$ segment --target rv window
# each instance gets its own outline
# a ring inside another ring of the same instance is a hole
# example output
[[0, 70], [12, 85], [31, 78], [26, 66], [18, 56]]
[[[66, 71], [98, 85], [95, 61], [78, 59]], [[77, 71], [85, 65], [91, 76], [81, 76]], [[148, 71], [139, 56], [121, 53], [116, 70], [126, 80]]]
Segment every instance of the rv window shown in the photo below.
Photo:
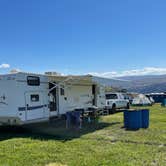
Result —
[[38, 102], [39, 100], [39, 95], [38, 94], [34, 94], [32, 95], [31, 96], [31, 102]]
[[27, 80], [28, 85], [33, 86], [39, 86], [40, 84], [40, 78], [35, 76], [29, 76], [28, 75]]
[[65, 92], [63, 88], [60, 88], [60, 93], [63, 97], [65, 94]]

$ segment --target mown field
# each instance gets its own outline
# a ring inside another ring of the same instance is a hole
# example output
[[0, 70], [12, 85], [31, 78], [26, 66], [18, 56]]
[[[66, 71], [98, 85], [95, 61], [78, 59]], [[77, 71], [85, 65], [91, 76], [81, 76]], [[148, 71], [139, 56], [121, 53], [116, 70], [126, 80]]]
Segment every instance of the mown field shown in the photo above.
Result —
[[35, 125], [22, 128], [0, 128], [0, 165], [5, 166], [39, 166], [43, 166], [47, 165], [54, 166], [64, 165], [75, 166], [122, 166], [166, 166], [166, 108], [162, 107], [159, 105], [155, 105], [151, 107], [147, 107], [150, 109], [150, 129], [143, 129], [136, 131], [126, 131], [123, 127], [123, 113], [101, 117], [98, 122], [94, 122], [90, 124], [84, 124], [84, 128], [80, 130], [75, 129], [65, 130], [65, 122], [48, 123]]

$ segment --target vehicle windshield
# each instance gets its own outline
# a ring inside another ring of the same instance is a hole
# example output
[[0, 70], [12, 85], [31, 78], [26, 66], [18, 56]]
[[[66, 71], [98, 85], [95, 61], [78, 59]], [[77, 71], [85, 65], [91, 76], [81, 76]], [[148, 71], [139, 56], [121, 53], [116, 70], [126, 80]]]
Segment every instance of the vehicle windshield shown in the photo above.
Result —
[[107, 100], [110, 99], [118, 99], [117, 94], [106, 94], [106, 98]]

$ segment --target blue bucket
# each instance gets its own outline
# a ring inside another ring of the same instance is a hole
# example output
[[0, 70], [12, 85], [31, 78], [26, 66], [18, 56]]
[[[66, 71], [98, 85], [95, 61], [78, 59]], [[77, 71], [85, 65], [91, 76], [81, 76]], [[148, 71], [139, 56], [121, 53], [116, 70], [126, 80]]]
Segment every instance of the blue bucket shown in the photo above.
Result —
[[80, 124], [80, 117], [81, 113], [76, 111], [72, 111], [74, 112], [68, 112], [66, 113], [66, 117], [67, 123], [66, 121], [68, 128], [72, 123], [72, 125], [76, 125], [79, 126]]
[[162, 104], [162, 106], [166, 106], [166, 99], [163, 99]]
[[142, 128], [148, 128], [149, 126], [149, 110], [147, 109], [143, 110], [142, 111]]
[[128, 116], [129, 112], [130, 111], [126, 110], [124, 112], [124, 128], [128, 128], [129, 125], [128, 124], [129, 114]]
[[134, 110], [136, 111], [129, 111], [128, 114], [128, 124], [127, 129], [136, 130], [140, 129], [142, 126], [142, 111], [138, 110]]

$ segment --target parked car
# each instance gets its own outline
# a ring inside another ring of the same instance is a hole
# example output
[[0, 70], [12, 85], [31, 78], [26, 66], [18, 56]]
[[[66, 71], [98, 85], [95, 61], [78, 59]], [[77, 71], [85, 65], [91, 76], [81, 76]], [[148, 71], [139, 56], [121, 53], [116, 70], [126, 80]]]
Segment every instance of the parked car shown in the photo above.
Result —
[[106, 109], [109, 110], [110, 113], [115, 113], [117, 109], [128, 109], [130, 108], [130, 104], [129, 100], [125, 99], [125, 98], [122, 93], [106, 93]]

